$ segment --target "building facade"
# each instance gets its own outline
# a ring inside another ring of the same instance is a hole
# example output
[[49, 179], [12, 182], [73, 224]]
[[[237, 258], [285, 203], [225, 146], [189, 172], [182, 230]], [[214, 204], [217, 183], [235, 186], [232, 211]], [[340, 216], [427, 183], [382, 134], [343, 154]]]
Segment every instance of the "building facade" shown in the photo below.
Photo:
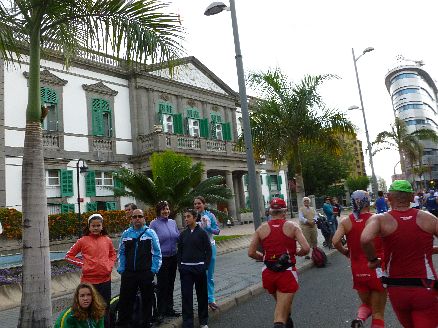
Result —
[[[115, 197], [111, 188], [118, 184], [113, 175], [121, 166], [138, 171], [150, 171], [148, 158], [155, 152], [171, 150], [188, 155], [195, 161], [203, 162], [205, 169], [204, 178], [221, 174], [233, 193], [233, 199], [219, 206], [226, 207], [232, 217], [239, 219], [239, 209], [247, 206], [243, 176], [247, 173], [246, 154], [236, 146], [239, 130], [236, 115], [238, 96], [234, 91], [194, 57], [188, 57], [181, 60], [171, 78], [167, 69], [160, 66], [149, 66], [145, 69], [128, 68], [124, 62], [102, 54], [83, 54], [75, 59], [68, 71], [64, 68], [61, 56], [53, 51], [41, 62], [41, 98], [46, 116], [42, 122], [48, 211], [52, 214], [62, 212], [78, 212], [77, 198], [80, 194], [81, 211], [120, 209], [129, 199]], [[28, 63], [26, 59], [19, 65], [13, 66], [0, 62], [0, 141], [0, 194], [0, 206], [21, 209], [21, 169], [23, 152], [27, 95]], [[267, 172], [271, 175], [277, 175], [268, 164], [257, 164], [258, 173]], [[88, 168], [88, 173], [81, 173], [79, 168], [85, 164]], [[259, 198], [264, 198], [260, 187]]]
[[[414, 64], [407, 64], [399, 66], [389, 71], [385, 77], [385, 82], [387, 89], [392, 101], [394, 116], [399, 118], [405, 122], [409, 133], [411, 133], [418, 129], [425, 128], [438, 131], [438, 114], [437, 99], [438, 89], [433, 79], [425, 70], [421, 68], [423, 62], [417, 62]], [[420, 141], [424, 148], [423, 150], [422, 165], [428, 168], [421, 180], [425, 179], [430, 181], [438, 178], [438, 145], [431, 141]], [[407, 168], [411, 167], [413, 163], [404, 163]], [[421, 177], [414, 177], [418, 182]], [[402, 172], [408, 175], [410, 175], [409, 172]]]

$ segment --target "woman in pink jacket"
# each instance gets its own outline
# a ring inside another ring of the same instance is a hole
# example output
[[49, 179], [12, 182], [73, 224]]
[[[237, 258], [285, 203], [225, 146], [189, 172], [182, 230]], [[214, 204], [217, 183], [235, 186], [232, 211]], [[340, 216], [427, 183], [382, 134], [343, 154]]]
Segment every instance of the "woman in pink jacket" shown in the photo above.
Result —
[[[66, 254], [65, 259], [70, 263], [82, 268], [81, 282], [89, 283], [93, 285], [103, 298], [107, 305], [107, 309], [105, 317], [105, 328], [109, 328], [109, 306], [111, 298], [111, 273], [117, 257], [113, 244], [107, 232], [103, 226], [103, 217], [99, 214], [92, 214], [88, 219], [88, 223], [83, 236], [71, 248]], [[81, 258], [77, 257], [79, 253], [83, 254]]]

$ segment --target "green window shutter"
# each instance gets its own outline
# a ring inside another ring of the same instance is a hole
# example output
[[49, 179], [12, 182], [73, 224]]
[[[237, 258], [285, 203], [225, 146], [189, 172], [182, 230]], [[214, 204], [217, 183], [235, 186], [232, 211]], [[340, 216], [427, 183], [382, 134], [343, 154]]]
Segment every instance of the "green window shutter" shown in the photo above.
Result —
[[124, 189], [124, 184], [121, 182], [123, 181], [121, 181], [115, 177], [113, 177], [113, 184], [114, 188], [117, 188]]
[[103, 136], [104, 134], [104, 130], [103, 113], [101, 103], [101, 102], [105, 100], [96, 98], [92, 100], [92, 132], [94, 136]]
[[199, 111], [195, 108], [190, 108], [186, 110], [186, 116], [187, 118], [196, 119], [200, 119], [200, 115]]
[[216, 123], [217, 118], [216, 114], [211, 113], [213, 114], [210, 115], [211, 119], [211, 122]]
[[54, 104], [58, 104], [58, 99], [56, 91], [53, 90], [53, 89], [45, 87], [43, 87], [40, 89], [41, 101], [43, 103]]
[[209, 136], [209, 123], [207, 118], [205, 119], [200, 119], [200, 136], [203, 137], [208, 138]]
[[244, 181], [245, 185], [248, 185], [248, 174], [245, 174], [244, 177]]
[[61, 170], [61, 197], [72, 196], [73, 196], [73, 171], [71, 170]]
[[268, 174], [266, 178], [268, 189], [271, 190], [271, 176]]
[[95, 172], [93, 171], [88, 171], [88, 172], [85, 178], [86, 186], [86, 196], [90, 197], [92, 196], [96, 196], [95, 177]]
[[93, 212], [97, 211], [97, 202], [88, 202], [86, 205], [86, 211], [89, 212]]
[[262, 186], [263, 184], [263, 177], [264, 176], [260, 175], [260, 182]]
[[222, 127], [223, 139], [226, 141], [231, 141], [232, 139], [231, 131], [231, 127], [230, 123], [222, 123]]
[[173, 115], [173, 121], [174, 133], [177, 134], [181, 135], [184, 134], [183, 123], [183, 117], [181, 113], [180, 113]]
[[278, 189], [281, 189], [282, 182], [282, 178], [279, 174], [277, 177], [277, 181]]
[[75, 211], [75, 204], [61, 204], [61, 213], [74, 213]]
[[106, 210], [110, 211], [108, 210], [116, 210], [117, 208], [117, 206], [116, 202], [112, 201], [111, 202], [107, 202], [105, 203], [106, 209]]

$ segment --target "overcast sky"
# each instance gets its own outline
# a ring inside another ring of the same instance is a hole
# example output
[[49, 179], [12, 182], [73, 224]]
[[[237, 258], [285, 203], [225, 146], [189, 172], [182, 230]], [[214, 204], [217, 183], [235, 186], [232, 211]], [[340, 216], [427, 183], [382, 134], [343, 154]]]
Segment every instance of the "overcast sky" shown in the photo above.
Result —
[[[235, 0], [243, 61], [245, 73], [278, 67], [289, 76], [292, 82], [299, 82], [306, 74], [337, 74], [341, 79], [327, 82], [320, 90], [327, 105], [347, 112], [349, 117], [359, 129], [359, 137], [367, 148], [361, 111], [346, 111], [349, 106], [360, 104], [351, 51], [353, 47], [357, 58], [366, 47], [374, 47], [375, 51], [366, 54], [357, 62], [368, 126], [371, 142], [380, 131], [387, 130], [394, 119], [391, 102], [384, 81], [386, 73], [397, 65], [396, 55], [402, 55], [408, 59], [425, 61], [423, 67], [434, 79], [438, 78], [438, 65], [436, 29], [438, 6], [437, 1], [375, 0], [362, 1], [346, 0], [308, 0], [304, 1], [290, 0]], [[169, 0], [173, 11], [179, 13], [187, 33], [185, 47], [188, 55], [196, 57], [234, 90], [238, 91], [235, 61], [235, 54], [230, 13], [225, 12], [209, 17], [202, 15], [211, 0]], [[375, 173], [390, 183], [390, 177], [399, 159], [396, 152], [387, 151], [374, 156]], [[367, 175], [372, 173], [367, 165]], [[253, 93], [248, 89], [248, 96]]]

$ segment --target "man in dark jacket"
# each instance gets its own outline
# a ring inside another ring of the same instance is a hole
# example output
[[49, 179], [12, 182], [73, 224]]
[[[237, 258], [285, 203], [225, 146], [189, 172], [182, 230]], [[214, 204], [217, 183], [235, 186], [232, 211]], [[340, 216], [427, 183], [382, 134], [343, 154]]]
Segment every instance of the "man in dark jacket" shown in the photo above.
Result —
[[149, 327], [152, 314], [153, 283], [154, 276], [160, 269], [162, 258], [159, 241], [158, 237], [155, 232], [146, 225], [143, 211], [139, 209], [134, 209], [131, 214], [132, 226], [123, 232], [119, 246], [119, 266], [117, 270], [121, 275], [121, 280], [119, 302], [119, 315], [117, 327], [130, 327], [132, 318], [135, 299], [138, 289], [140, 289], [144, 311], [144, 319], [146, 323], [146, 327]]
[[189, 209], [185, 211], [184, 217], [187, 227], [180, 235], [178, 241], [178, 263], [180, 275], [182, 300], [183, 328], [194, 328], [193, 303], [193, 284], [195, 287], [197, 296], [199, 321], [201, 328], [208, 328], [208, 303], [207, 280], [206, 271], [209, 265], [212, 254], [211, 244], [206, 232], [196, 223], [197, 211]]

